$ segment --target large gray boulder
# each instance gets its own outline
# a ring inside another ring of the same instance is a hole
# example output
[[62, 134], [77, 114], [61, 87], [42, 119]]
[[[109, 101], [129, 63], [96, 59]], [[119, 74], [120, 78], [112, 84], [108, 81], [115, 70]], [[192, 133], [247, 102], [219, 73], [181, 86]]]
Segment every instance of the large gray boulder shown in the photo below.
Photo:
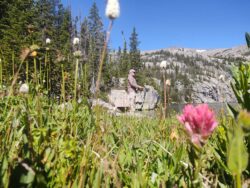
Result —
[[143, 91], [137, 93], [136, 96], [136, 109], [139, 110], [152, 110], [156, 108], [159, 101], [160, 97], [158, 93], [152, 86], [146, 85]]
[[[152, 86], [146, 85], [143, 91], [137, 93], [136, 96], [135, 102], [136, 104], [136, 110], [152, 110], [156, 108], [160, 97], [158, 93]], [[129, 108], [130, 106], [129, 98], [128, 97], [128, 93], [124, 90], [112, 89], [108, 95], [109, 103], [117, 108]]]

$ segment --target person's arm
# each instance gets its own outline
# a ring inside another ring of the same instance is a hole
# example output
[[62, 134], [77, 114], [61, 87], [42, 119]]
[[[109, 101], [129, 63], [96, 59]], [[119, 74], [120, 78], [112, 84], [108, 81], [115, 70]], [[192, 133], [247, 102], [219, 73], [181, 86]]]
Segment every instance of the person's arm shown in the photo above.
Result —
[[142, 89], [144, 88], [137, 84], [137, 83], [134, 77], [129, 77], [129, 79], [128, 80], [131, 86], [137, 89]]

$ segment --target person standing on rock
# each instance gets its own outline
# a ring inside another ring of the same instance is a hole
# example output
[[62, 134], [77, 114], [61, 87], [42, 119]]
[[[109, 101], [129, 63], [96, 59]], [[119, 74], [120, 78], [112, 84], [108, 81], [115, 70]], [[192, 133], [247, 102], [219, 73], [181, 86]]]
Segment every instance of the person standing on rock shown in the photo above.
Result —
[[143, 90], [143, 87], [137, 84], [135, 77], [135, 72], [137, 72], [133, 69], [131, 69], [129, 70], [128, 79], [128, 96], [130, 108], [130, 111], [135, 111], [135, 104], [136, 92], [139, 90]]

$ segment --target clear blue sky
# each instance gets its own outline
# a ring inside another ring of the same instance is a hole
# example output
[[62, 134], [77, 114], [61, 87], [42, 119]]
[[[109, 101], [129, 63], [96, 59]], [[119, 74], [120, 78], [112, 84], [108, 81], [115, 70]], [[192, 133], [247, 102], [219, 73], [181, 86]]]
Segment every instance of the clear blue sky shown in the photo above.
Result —
[[[121, 33], [123, 30], [127, 41], [128, 41], [133, 27], [135, 26], [139, 36], [140, 44], [139, 48], [142, 50], [148, 50], [159, 49], [169, 47], [183, 47], [204, 49], [217, 48], [227, 48], [245, 44], [244, 35], [246, 31], [250, 32], [250, 0], [120, 0], [121, 8], [121, 16], [115, 21], [111, 36], [110, 47], [117, 50], [118, 46], [123, 46], [123, 39]], [[82, 18], [88, 15], [90, 8], [94, 1], [94, 0], [61, 0], [66, 5], [71, 4], [72, 11], [74, 16], [81, 15]], [[105, 4], [106, 0], [95, 0], [97, 4], [106, 29], [108, 22], [104, 15], [105, 9]]]

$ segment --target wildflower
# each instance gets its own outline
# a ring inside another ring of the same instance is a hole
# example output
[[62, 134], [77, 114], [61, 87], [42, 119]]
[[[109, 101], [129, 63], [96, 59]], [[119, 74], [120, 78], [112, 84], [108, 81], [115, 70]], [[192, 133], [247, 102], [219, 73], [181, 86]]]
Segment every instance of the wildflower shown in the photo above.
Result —
[[51, 39], [49, 38], [46, 39], [46, 44], [50, 44], [51, 43]]
[[166, 81], [166, 85], [169, 86], [171, 86], [171, 82], [170, 79], [167, 79]]
[[30, 55], [32, 57], [36, 57], [37, 55], [37, 51], [33, 51]]
[[73, 39], [73, 44], [76, 45], [78, 45], [80, 41], [80, 39], [76, 37]]
[[219, 81], [220, 80], [224, 82], [225, 80], [225, 76], [224, 75], [220, 75], [219, 77]]
[[28, 84], [24, 83], [25, 84], [22, 84], [19, 90], [20, 93], [27, 94], [29, 92], [29, 88]]
[[80, 50], [76, 51], [72, 54], [77, 58], [78, 58], [82, 56], [82, 54]]
[[202, 104], [195, 107], [191, 105], [186, 105], [184, 108], [182, 116], [178, 116], [178, 120], [185, 126], [187, 132], [191, 138], [191, 142], [197, 146], [202, 146], [207, 138], [209, 137], [217, 126], [217, 124], [214, 113], [212, 110], [210, 110], [207, 104]]
[[106, 13], [105, 11], [106, 16], [110, 19], [115, 19], [119, 17], [120, 13], [120, 9], [119, 0], [108, 0], [107, 2], [106, 9]]
[[173, 130], [170, 135], [170, 139], [173, 140], [178, 140], [179, 138], [179, 137], [176, 131]]
[[31, 51], [39, 50], [40, 48], [38, 45], [34, 44], [35, 45], [31, 45], [30, 48]]
[[165, 69], [166, 69], [167, 63], [167, 61], [162, 61], [160, 64], [160, 68]]
[[156, 180], [156, 179], [158, 176], [158, 174], [154, 172], [153, 172], [151, 176], [151, 182], [154, 184]]

